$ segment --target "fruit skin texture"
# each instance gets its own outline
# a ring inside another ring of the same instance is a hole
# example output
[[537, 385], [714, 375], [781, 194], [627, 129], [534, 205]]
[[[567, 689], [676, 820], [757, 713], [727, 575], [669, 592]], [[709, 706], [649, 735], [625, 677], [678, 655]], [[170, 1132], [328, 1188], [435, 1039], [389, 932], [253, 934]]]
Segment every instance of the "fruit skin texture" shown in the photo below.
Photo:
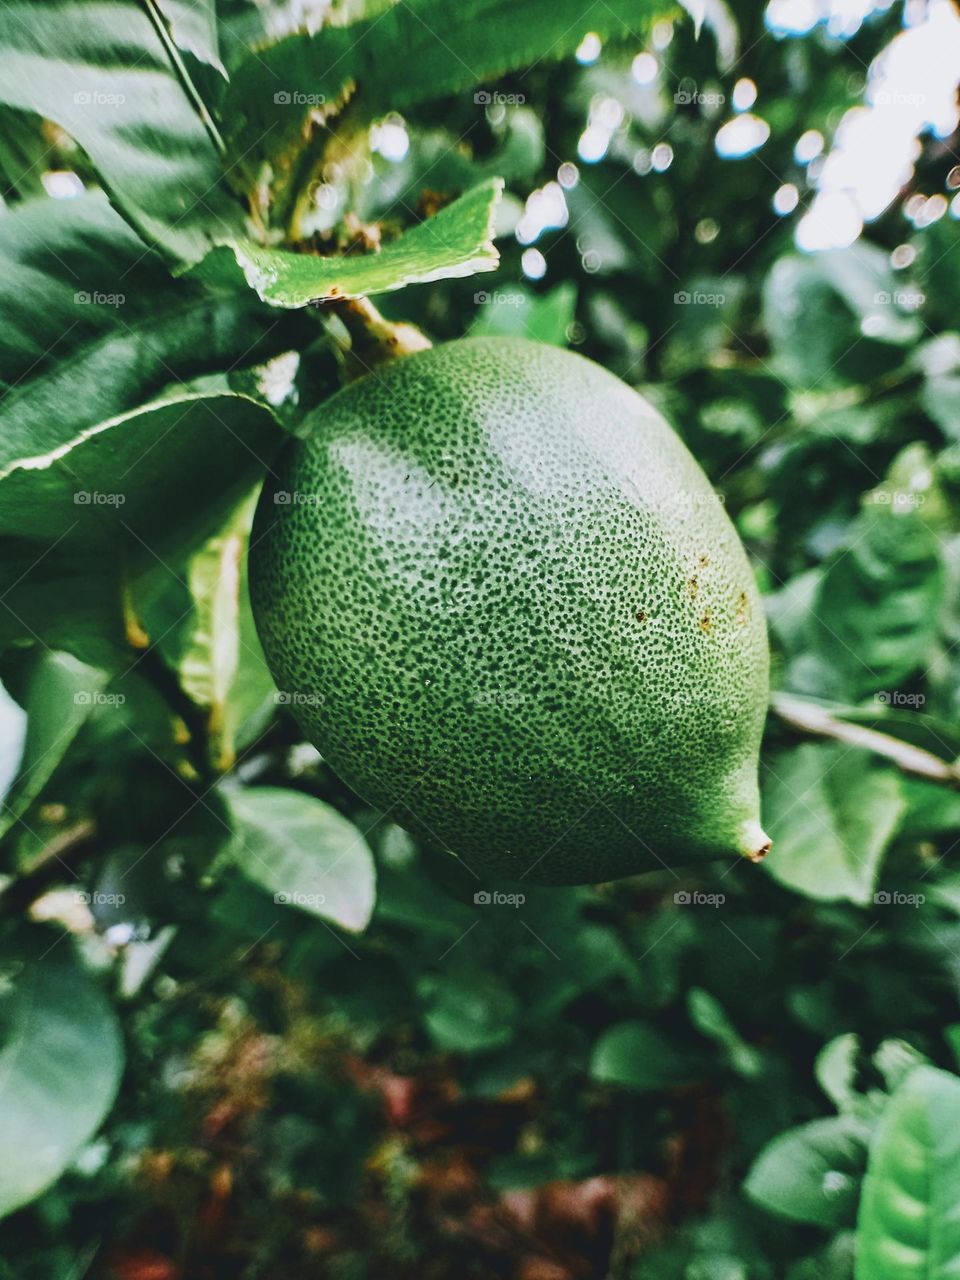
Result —
[[474, 871], [535, 883], [588, 883], [727, 854], [759, 857], [770, 845], [758, 822], [757, 756], [768, 697], [768, 649], [763, 615], [745, 553], [720, 501], [683, 443], [647, 401], [600, 366], [569, 352], [522, 339], [465, 339], [403, 358], [349, 385], [317, 409], [307, 437], [288, 445], [261, 497], [251, 541], [250, 576], [254, 614], [271, 670], [304, 731], [347, 785], [399, 822], [459, 856]]

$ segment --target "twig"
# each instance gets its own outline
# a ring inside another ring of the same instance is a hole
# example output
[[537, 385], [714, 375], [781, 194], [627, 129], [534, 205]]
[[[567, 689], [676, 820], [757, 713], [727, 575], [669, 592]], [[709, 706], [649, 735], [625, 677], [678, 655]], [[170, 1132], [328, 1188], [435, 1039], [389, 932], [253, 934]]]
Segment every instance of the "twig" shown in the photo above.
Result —
[[49, 842], [27, 870], [7, 885], [0, 894], [0, 912], [6, 915], [19, 915], [68, 869], [72, 872], [72, 864], [81, 859], [89, 852], [96, 836], [96, 827], [92, 821], [84, 819], [59, 833]]
[[408, 323], [395, 323], [386, 319], [367, 297], [344, 299], [329, 304], [346, 329], [351, 343], [346, 371], [348, 377], [359, 377], [373, 368], [390, 360], [430, 348], [433, 343], [415, 326]]
[[871, 751], [889, 760], [903, 772], [915, 777], [960, 789], [960, 764], [948, 762], [926, 750], [902, 741], [880, 731], [842, 720], [826, 709], [808, 701], [783, 693], [774, 693], [771, 698], [771, 708], [785, 723], [805, 733], [842, 742]]
[[[181, 686], [176, 674], [167, 666], [155, 648], [150, 646], [131, 665], [161, 696], [169, 710], [181, 720], [189, 737], [185, 745], [185, 753], [191, 766], [200, 779], [208, 778], [212, 771], [210, 753], [209, 720], [203, 709], [197, 706]], [[192, 786], [188, 779], [180, 777], [185, 786]]]

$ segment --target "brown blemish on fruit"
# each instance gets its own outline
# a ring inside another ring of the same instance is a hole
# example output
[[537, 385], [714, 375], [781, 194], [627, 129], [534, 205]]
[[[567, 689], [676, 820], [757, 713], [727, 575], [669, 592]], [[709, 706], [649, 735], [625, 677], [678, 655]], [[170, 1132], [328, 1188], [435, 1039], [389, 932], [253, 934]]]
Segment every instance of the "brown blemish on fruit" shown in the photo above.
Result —
[[700, 619], [699, 625], [701, 630], [705, 633], [709, 632], [712, 626], [711, 617], [711, 611], [709, 606], [704, 612]]
[[699, 563], [702, 568], [706, 568], [709, 564], [709, 560], [707, 554], [701, 554], [699, 558]]
[[647, 621], [647, 613], [643, 610], [638, 610], [635, 615], [637, 621], [642, 624]]
[[744, 590], [738, 597], [736, 619], [737, 623], [742, 626], [747, 624], [749, 617], [749, 603], [747, 594]]
[[695, 575], [688, 580], [688, 591], [691, 599], [695, 599], [698, 593], [699, 586], [698, 577]]

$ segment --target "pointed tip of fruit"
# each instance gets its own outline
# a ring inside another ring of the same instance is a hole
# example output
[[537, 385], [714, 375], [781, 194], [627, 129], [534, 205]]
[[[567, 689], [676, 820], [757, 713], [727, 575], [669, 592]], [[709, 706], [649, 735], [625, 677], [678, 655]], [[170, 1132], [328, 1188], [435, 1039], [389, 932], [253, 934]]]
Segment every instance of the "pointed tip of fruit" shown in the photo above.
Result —
[[773, 843], [756, 820], [745, 823], [742, 832], [741, 851], [748, 860], [754, 863], [760, 863], [769, 852]]

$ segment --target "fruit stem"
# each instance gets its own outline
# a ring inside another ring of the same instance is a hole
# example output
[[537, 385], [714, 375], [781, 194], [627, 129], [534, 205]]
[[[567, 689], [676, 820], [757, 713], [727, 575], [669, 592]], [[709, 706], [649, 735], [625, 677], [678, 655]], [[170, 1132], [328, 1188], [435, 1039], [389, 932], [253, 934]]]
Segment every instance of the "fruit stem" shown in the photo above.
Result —
[[432, 342], [413, 324], [388, 321], [365, 296], [353, 299], [344, 299], [331, 304], [331, 309], [342, 322], [350, 338], [350, 345], [344, 370], [347, 380], [357, 377], [390, 360], [431, 348]]
[[758, 863], [764, 859], [772, 847], [772, 841], [757, 821], [753, 820], [744, 824], [742, 831], [742, 839], [741, 848], [746, 858], [753, 863]]

